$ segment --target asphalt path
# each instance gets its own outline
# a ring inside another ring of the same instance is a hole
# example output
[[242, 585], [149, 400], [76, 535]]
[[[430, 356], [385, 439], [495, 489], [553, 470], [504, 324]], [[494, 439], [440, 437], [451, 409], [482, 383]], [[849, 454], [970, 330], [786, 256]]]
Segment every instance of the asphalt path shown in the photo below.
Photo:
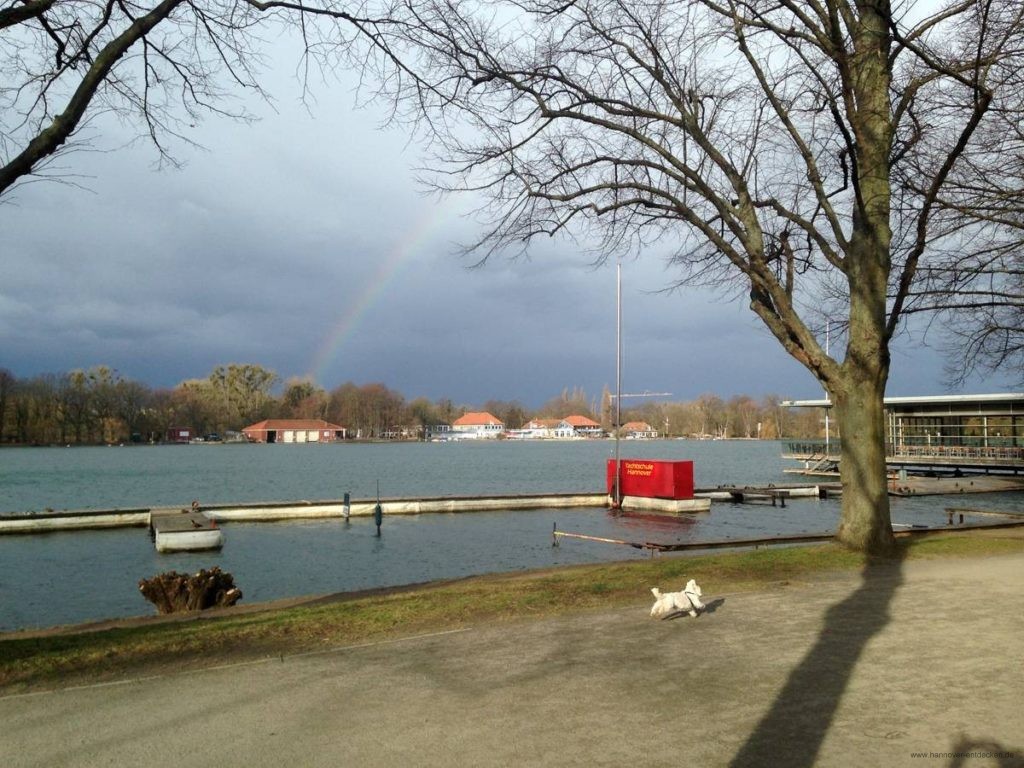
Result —
[[712, 610], [698, 618], [649, 619], [650, 601], [639, 595], [635, 607], [500, 624], [226, 666], [0, 698], [0, 765], [5, 766], [494, 766], [1019, 766], [1024, 765], [1024, 555], [921, 561], [870, 568], [860, 574], [828, 575], [755, 593], [716, 595], [713, 584], [702, 585]]

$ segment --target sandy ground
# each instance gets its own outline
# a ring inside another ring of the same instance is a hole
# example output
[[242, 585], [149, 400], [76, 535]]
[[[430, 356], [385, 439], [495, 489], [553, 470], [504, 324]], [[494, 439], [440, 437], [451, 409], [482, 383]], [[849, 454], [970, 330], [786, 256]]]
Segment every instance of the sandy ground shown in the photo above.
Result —
[[160, 676], [0, 698], [0, 765], [7, 766], [663, 766], [1024, 766], [1024, 589], [1024, 554], [980, 559], [914, 561], [757, 593], [714, 595], [714, 584], [703, 585], [712, 610], [697, 619], [651, 620], [648, 600], [635, 607], [457, 631], [191, 672], [168, 671]]

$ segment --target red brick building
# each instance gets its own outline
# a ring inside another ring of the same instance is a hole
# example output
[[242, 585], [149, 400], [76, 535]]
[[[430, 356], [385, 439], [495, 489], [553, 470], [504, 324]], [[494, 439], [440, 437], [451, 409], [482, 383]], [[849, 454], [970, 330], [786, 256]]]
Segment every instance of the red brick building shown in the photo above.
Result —
[[293, 443], [332, 442], [345, 440], [347, 428], [321, 420], [301, 419], [268, 419], [246, 427], [242, 431], [248, 441], [252, 442], [275, 443]]

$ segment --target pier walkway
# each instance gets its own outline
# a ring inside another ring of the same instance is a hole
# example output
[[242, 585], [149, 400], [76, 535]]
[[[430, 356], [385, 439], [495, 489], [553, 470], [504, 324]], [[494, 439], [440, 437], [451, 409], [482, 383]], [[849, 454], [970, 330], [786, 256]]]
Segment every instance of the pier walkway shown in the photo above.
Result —
[[[651, 620], [649, 596], [639, 596], [634, 607], [489, 626], [191, 672], [169, 669], [160, 675], [122, 682], [0, 698], [0, 764], [13, 768], [33, 766], [425, 766], [867, 766], [1010, 766], [1024, 760], [1024, 717], [1019, 660], [1024, 624], [1024, 554], [997, 557], [917, 561], [871, 568], [860, 574], [829, 575], [756, 593], [716, 594], [714, 584], [702, 584], [711, 612], [696, 619]], [[956, 752], [1000, 757], [955, 757]]]

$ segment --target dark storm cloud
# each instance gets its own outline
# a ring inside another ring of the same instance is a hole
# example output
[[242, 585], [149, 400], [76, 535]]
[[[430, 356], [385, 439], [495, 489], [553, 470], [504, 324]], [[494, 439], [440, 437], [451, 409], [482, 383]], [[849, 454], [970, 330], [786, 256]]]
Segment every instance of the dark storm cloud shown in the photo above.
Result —
[[[473, 405], [493, 397], [539, 404], [567, 387], [583, 386], [592, 398], [614, 383], [615, 265], [596, 267], [565, 240], [538, 243], [529, 259], [494, 259], [472, 271], [452, 247], [477, 235], [462, 199], [441, 203], [420, 194], [410, 170], [419, 160], [400, 132], [377, 130], [378, 114], [348, 109], [352, 93], [340, 89], [322, 94], [314, 117], [287, 95], [254, 126], [212, 120], [194, 131], [204, 150], [178, 146], [184, 170], [152, 170], [153, 151], [145, 145], [73, 156], [66, 161], [89, 190], [54, 183], [24, 185], [0, 209], [0, 364], [23, 376], [107, 363], [126, 375], [161, 387], [208, 374], [214, 365], [236, 361], [264, 364], [284, 378], [315, 372], [322, 386], [379, 380], [409, 396], [443, 397]], [[705, 393], [816, 397], [821, 390], [810, 375], [786, 355], [741, 302], [729, 303], [703, 291], [657, 292], [673, 279], [662, 259], [653, 254], [624, 264], [625, 389], [666, 391], [683, 400]], [[893, 393], [923, 394], [941, 391], [941, 359], [912, 338], [894, 353]], [[116, 125], [97, 123], [101, 146], [116, 147], [126, 139]]]

